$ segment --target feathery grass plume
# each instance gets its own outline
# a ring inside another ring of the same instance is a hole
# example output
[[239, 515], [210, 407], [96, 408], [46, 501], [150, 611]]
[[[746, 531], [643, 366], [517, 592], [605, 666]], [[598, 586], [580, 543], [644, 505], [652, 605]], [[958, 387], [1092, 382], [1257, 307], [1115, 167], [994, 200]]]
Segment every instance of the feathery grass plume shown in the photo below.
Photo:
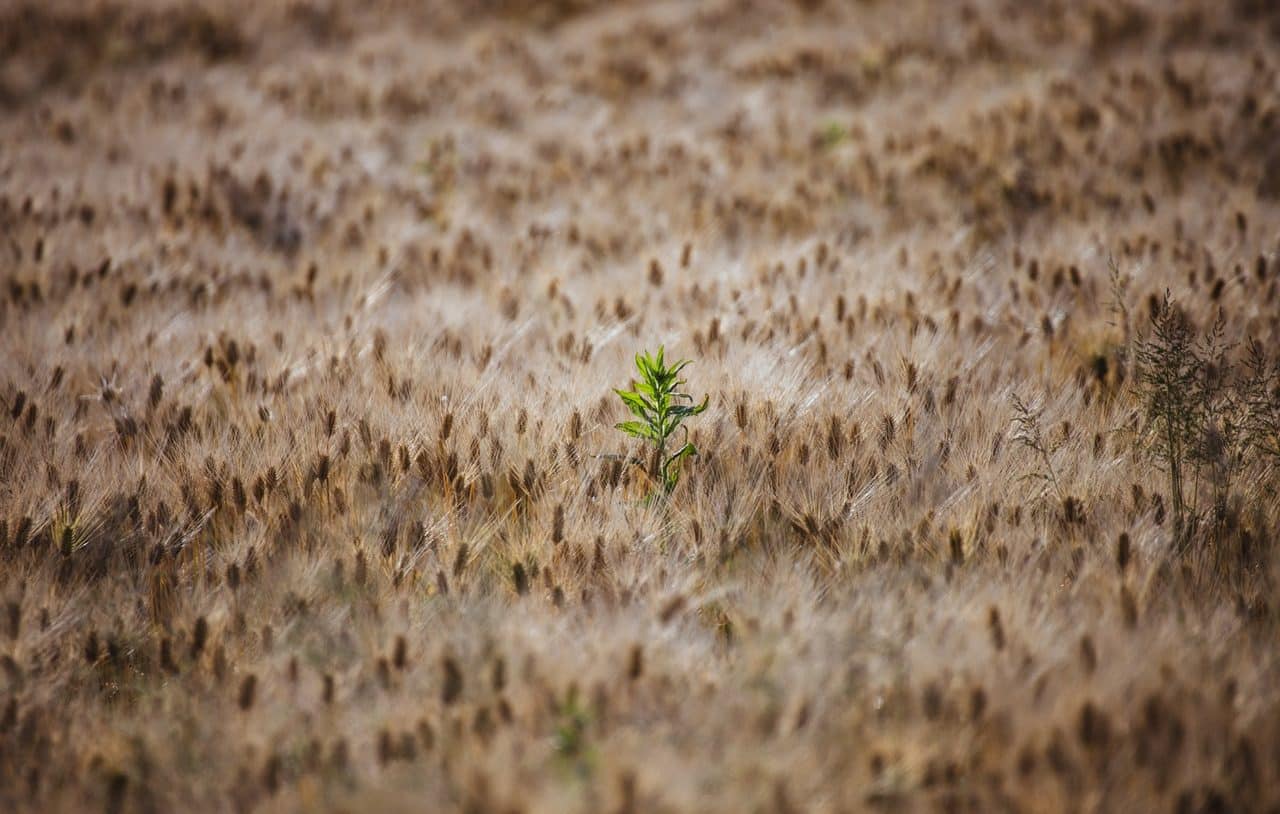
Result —
[[1044, 408], [1033, 409], [1022, 400], [1018, 395], [1014, 394], [1011, 399], [1014, 410], [1014, 422], [1017, 428], [1013, 440], [1024, 447], [1032, 451], [1039, 460], [1040, 468], [1026, 475], [1027, 479], [1038, 479], [1049, 485], [1060, 502], [1066, 501], [1066, 497], [1059, 483], [1057, 473], [1053, 463], [1053, 457], [1065, 442], [1065, 436], [1055, 440], [1047, 439], [1041, 423]]
[[[689, 430], [681, 425], [688, 418], [704, 412], [709, 405], [709, 395], [700, 403], [695, 403], [692, 396], [679, 390], [686, 382], [677, 376], [692, 361], [683, 359], [667, 367], [664, 361], [664, 347], [660, 346], [655, 356], [640, 352], [634, 359], [641, 380], [631, 382], [635, 390], [613, 390], [638, 420], [620, 422], [614, 426], [626, 434], [645, 440], [653, 447], [654, 456], [649, 468], [650, 477], [660, 486], [664, 498], [673, 491], [679, 480], [681, 464], [686, 458], [698, 455], [695, 446], [687, 440]], [[667, 453], [669, 439], [678, 429], [684, 429], [686, 441], [672, 455]]]
[[1166, 291], [1162, 300], [1152, 302], [1150, 332], [1135, 347], [1136, 389], [1146, 419], [1141, 438], [1147, 450], [1166, 473], [1174, 523], [1174, 545], [1184, 553], [1204, 518], [1197, 500], [1203, 474], [1209, 469], [1218, 488], [1216, 502], [1220, 511], [1226, 485], [1234, 471], [1234, 461], [1224, 460], [1237, 452], [1240, 426], [1234, 414], [1234, 397], [1230, 390], [1231, 370], [1224, 341], [1225, 317], [1220, 311], [1216, 320], [1203, 336], [1198, 335], [1192, 322]]
[[1266, 350], [1257, 339], [1250, 337], [1247, 342], [1246, 375], [1242, 388], [1241, 396], [1245, 412], [1245, 427], [1249, 442], [1264, 458], [1272, 469], [1280, 467], [1280, 355], [1270, 360]]

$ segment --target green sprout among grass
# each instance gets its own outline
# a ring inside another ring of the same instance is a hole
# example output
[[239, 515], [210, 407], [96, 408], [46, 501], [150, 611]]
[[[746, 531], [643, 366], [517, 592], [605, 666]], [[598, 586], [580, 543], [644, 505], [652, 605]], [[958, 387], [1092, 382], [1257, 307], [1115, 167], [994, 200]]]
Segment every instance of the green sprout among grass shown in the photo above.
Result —
[[[642, 352], [634, 358], [641, 380], [632, 382], [633, 390], [614, 390], [637, 419], [618, 423], [616, 428], [630, 435], [646, 440], [653, 447], [654, 453], [649, 475], [661, 485], [663, 496], [669, 495], [678, 483], [681, 464], [686, 458], [698, 455], [695, 446], [687, 441], [688, 429], [680, 426], [686, 418], [700, 414], [708, 408], [709, 395], [696, 405], [692, 396], [679, 390], [686, 382], [678, 377], [681, 370], [689, 364], [691, 360], [681, 360], [668, 367], [664, 361], [664, 348], [660, 347], [655, 357]], [[669, 440], [678, 429], [685, 429], [685, 443], [674, 452], [668, 455]]]
[[827, 124], [820, 132], [819, 138], [822, 146], [829, 149], [837, 146], [843, 142], [849, 135], [845, 127], [838, 122], [832, 121]]

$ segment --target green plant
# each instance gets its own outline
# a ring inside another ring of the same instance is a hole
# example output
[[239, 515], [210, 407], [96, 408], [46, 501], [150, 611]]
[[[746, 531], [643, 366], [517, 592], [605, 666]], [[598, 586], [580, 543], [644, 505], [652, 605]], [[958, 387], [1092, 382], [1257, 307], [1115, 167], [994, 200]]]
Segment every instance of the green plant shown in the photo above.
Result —
[[[643, 353], [636, 354], [635, 363], [641, 379], [632, 381], [633, 390], [614, 389], [636, 419], [615, 424], [617, 429], [648, 442], [653, 447], [653, 456], [649, 471], [650, 475], [661, 487], [663, 496], [670, 494], [678, 483], [681, 464], [686, 458], [697, 455], [697, 450], [687, 439], [687, 428], [681, 426], [685, 419], [703, 412], [708, 408], [709, 396], [705, 396], [701, 403], [695, 404], [692, 396], [679, 390], [686, 382], [678, 377], [681, 370], [689, 364], [690, 360], [680, 360], [669, 366], [664, 363], [664, 349], [661, 345], [655, 356]], [[677, 429], [685, 429], [685, 442], [674, 453], [668, 454], [668, 442]]]
[[564, 702], [557, 707], [557, 721], [553, 738], [555, 751], [561, 757], [573, 760], [584, 756], [588, 752], [587, 733], [591, 720], [590, 712], [581, 704], [576, 686], [571, 686], [566, 694]]
[[832, 121], [828, 123], [820, 132], [819, 139], [822, 146], [829, 149], [838, 145], [848, 138], [848, 132], [844, 126], [837, 122]]

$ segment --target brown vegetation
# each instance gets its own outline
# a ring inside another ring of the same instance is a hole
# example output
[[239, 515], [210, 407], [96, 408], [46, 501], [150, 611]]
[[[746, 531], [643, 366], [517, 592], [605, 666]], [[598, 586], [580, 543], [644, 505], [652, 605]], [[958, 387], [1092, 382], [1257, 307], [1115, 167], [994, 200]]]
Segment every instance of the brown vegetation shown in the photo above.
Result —
[[[466, 811], [471, 812], [1248, 811], [1280, 806], [1280, 655], [1277, 638], [1280, 297], [1280, 14], [1270, 2], [822, 2], [599, 3], [61, 0], [0, 6], [0, 810], [11, 811]], [[614, 431], [634, 352], [664, 344], [711, 407], [686, 425], [697, 448], [667, 500], [649, 501], [641, 444]]]

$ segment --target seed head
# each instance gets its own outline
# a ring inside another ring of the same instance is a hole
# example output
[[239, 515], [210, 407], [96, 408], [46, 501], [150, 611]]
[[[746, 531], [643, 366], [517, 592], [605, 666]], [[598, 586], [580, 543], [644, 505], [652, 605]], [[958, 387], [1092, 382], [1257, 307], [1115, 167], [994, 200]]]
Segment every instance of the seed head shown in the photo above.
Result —
[[463, 689], [463, 674], [455, 659], [446, 655], [442, 662], [443, 675], [442, 696], [443, 703], [447, 706], [454, 704], [461, 696]]
[[257, 679], [255, 674], [251, 673], [241, 681], [238, 696], [238, 706], [243, 711], [248, 711], [254, 705], [257, 686]]

